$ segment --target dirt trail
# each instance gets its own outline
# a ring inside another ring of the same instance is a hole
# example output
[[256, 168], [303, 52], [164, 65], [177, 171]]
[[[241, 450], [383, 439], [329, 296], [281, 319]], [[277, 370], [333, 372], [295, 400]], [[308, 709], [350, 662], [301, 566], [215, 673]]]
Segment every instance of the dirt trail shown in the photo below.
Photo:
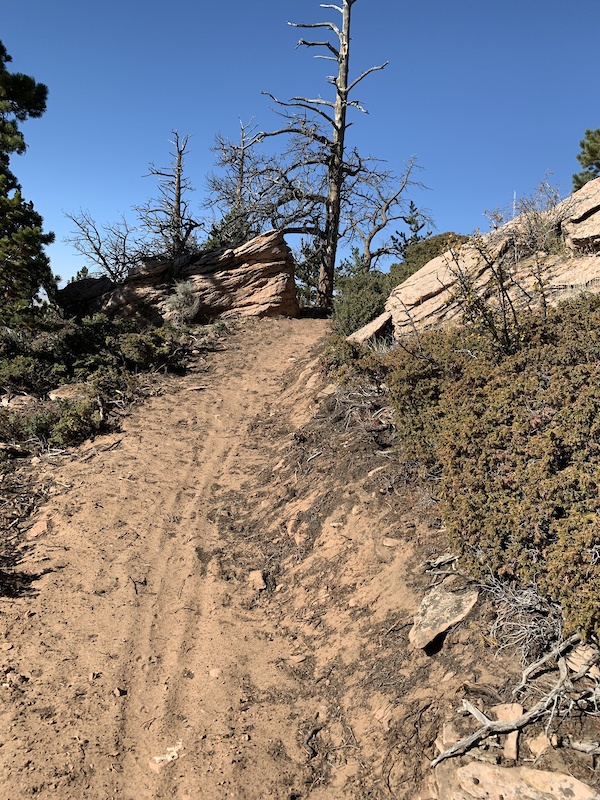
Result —
[[[453, 762], [429, 769], [446, 722], [469, 731], [470, 721], [456, 717], [457, 698], [467, 696], [484, 709], [508, 697], [521, 674], [518, 662], [490, 651], [485, 602], [428, 652], [411, 646], [408, 635], [416, 611], [432, 580], [422, 563], [445, 548], [434, 498], [410, 485], [390, 449], [389, 409], [377, 405], [377, 398], [331, 393], [317, 367], [316, 354], [328, 330], [325, 321], [284, 319], [240, 322], [223, 341], [223, 350], [200, 359], [185, 377], [160, 380], [158, 393], [131, 412], [120, 433], [102, 437], [62, 456], [45, 455], [36, 466], [38, 480], [54, 488], [26, 535], [17, 596], [0, 598], [0, 800], [40, 797], [46, 800], [220, 800], [224, 798], [292, 800], [446, 800]], [[589, 757], [556, 750], [542, 764], [587, 778]], [[476, 757], [499, 764], [498, 751], [482, 751]], [[445, 580], [460, 592], [465, 580], [454, 574]]]
[[[282, 382], [299, 361], [306, 361], [326, 330], [324, 322], [281, 320], [249, 323], [226, 343], [225, 351], [210, 355], [211, 371], [168, 380], [169, 389], [132, 413], [120, 434], [100, 440], [51, 472], [60, 492], [43, 511], [24, 569], [46, 574], [34, 583], [36, 595], [3, 603], [1, 618], [5, 680], [12, 696], [2, 715], [2, 729], [9, 732], [0, 751], [3, 799], [14, 800], [36, 794], [48, 798], [147, 798], [289, 797], [296, 770], [283, 768], [268, 755], [270, 749], [297, 747], [288, 723], [289, 705], [274, 698], [267, 711], [254, 707], [249, 691], [294, 694], [294, 684], [277, 669], [277, 660], [290, 656], [292, 648], [259, 613], [239, 608], [241, 597], [251, 601], [258, 590], [247, 583], [232, 590], [219, 564], [223, 546], [215, 524], [207, 519], [217, 490], [238, 488], [241, 474], [251, 475], [256, 456], [246, 437], [252, 421], [272, 403], [282, 404]], [[178, 754], [175, 763], [151, 761], [156, 757]]]

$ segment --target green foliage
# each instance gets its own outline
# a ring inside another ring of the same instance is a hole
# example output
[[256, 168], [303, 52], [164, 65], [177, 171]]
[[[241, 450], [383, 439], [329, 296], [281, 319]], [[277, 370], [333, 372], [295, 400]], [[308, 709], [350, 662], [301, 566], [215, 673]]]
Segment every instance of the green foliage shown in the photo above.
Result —
[[428, 220], [419, 210], [412, 199], [406, 215], [400, 217], [408, 227], [410, 233], [396, 231], [396, 234], [391, 236], [391, 240], [395, 252], [404, 256], [408, 248], [413, 246], [425, 240], [431, 236], [432, 230], [423, 235], [421, 232], [428, 224]]
[[436, 256], [468, 239], [468, 237], [452, 233], [445, 233], [422, 240], [416, 235], [408, 241], [405, 251], [405, 262], [391, 265], [389, 273], [373, 270], [367, 270], [364, 259], [357, 248], [353, 248], [350, 258], [343, 261], [338, 269], [336, 277], [336, 290], [334, 300], [334, 328], [339, 334], [348, 335], [362, 327], [383, 313], [386, 301], [393, 289]]
[[324, 368], [331, 378], [342, 385], [362, 379], [363, 375], [360, 366], [360, 359], [365, 352], [363, 345], [348, 341], [345, 336], [334, 334], [323, 352], [321, 357]]
[[577, 159], [584, 169], [580, 172], [573, 175], [573, 189], [576, 191], [583, 187], [586, 183], [600, 175], [600, 128], [598, 129], [586, 129], [584, 139], [580, 142], [581, 152], [577, 155]]
[[45, 314], [38, 317], [36, 326], [29, 329], [0, 328], [0, 387], [10, 394], [27, 394], [35, 398], [44, 398], [49, 391], [64, 383], [77, 382], [76, 399], [37, 403], [33, 400], [27, 407], [15, 410], [10, 406], [0, 409], [0, 441], [12, 442], [30, 441], [43, 447], [50, 446], [59, 447], [88, 438], [111, 427], [114, 417], [113, 410], [132, 401], [140, 393], [136, 373], [157, 370], [182, 371], [186, 363], [187, 347], [180, 333], [167, 327], [136, 330], [131, 322], [112, 320], [101, 314], [76, 322], [62, 320], [48, 309]]
[[378, 385], [382, 381], [387, 368], [382, 359], [365, 345], [350, 341], [344, 336], [335, 333], [331, 338], [321, 357], [323, 368], [331, 379], [346, 387], [357, 386], [367, 381]]
[[441, 508], [453, 547], [460, 552], [473, 574], [483, 579], [499, 576], [523, 586], [536, 585], [539, 591], [562, 605], [570, 627], [580, 626], [587, 632], [600, 633], [600, 397], [600, 296], [584, 296], [549, 310], [546, 317], [529, 314], [521, 320], [519, 348], [510, 353], [499, 351], [490, 338], [468, 328], [423, 333], [415, 349], [397, 349], [385, 357], [386, 381], [391, 390], [404, 457], [418, 459], [430, 473], [439, 471]]
[[[114, 400], [114, 395], [107, 391], [103, 393], [101, 384], [89, 385], [82, 397], [76, 400], [63, 400], [26, 410], [12, 411], [8, 408], [0, 408], [0, 439], [5, 441], [37, 443], [43, 447], [61, 447], [81, 441], [108, 429], [109, 425], [107, 412]], [[121, 397], [126, 396], [130, 401], [133, 397], [132, 392], [125, 396], [121, 391]]]
[[392, 286], [389, 275], [375, 270], [369, 272], [361, 273], [351, 276], [340, 276], [337, 280], [336, 293], [334, 299], [334, 327], [337, 333], [348, 335], [357, 330], [383, 313], [386, 300], [388, 299]]
[[17, 179], [11, 171], [9, 165], [11, 155], [25, 153], [26, 145], [18, 125], [27, 119], [41, 116], [45, 109], [48, 88], [26, 75], [9, 72], [6, 65], [12, 60], [0, 41], [0, 318], [6, 321], [12, 320], [24, 310], [31, 307], [41, 287], [51, 296], [56, 286], [44, 248], [54, 240], [53, 233], [42, 233], [42, 218], [34, 209], [33, 204], [23, 199]]
[[20, 309], [19, 305], [22, 300], [29, 305], [36, 297], [41, 286], [50, 295], [54, 292], [55, 285], [48, 258], [42, 248], [54, 240], [53, 234], [42, 234], [42, 217], [33, 209], [33, 204], [24, 200], [18, 189], [9, 197], [2, 190], [2, 185], [6, 183], [4, 176], [0, 175], [0, 314], [5, 319], [18, 313]]
[[230, 210], [224, 215], [222, 219], [213, 223], [208, 233], [207, 238], [202, 245], [202, 250], [210, 250], [224, 248], [234, 248], [239, 247], [258, 235], [259, 231], [248, 219], [247, 215], [234, 210]]
[[84, 266], [78, 270], [76, 274], [69, 279], [68, 283], [72, 283], [89, 278], [89, 277], [93, 277], [90, 270], [87, 266]]
[[20, 354], [10, 359], [3, 359], [0, 365], [0, 386], [13, 391], [22, 391], [36, 395], [42, 395], [51, 387], [56, 386], [63, 382], [66, 376], [63, 365], [52, 363], [49, 359], [35, 355], [24, 355]]
[[193, 322], [197, 315], [200, 307], [200, 300], [194, 289], [194, 284], [189, 281], [183, 281], [176, 284], [174, 293], [168, 298], [167, 305], [168, 311], [172, 312], [174, 316], [174, 322], [179, 325], [184, 325]]
[[451, 232], [445, 232], [409, 244], [405, 249], [403, 262], [392, 264], [389, 269], [394, 286], [400, 284], [430, 261], [448, 250], [452, 247], [456, 247], [468, 240], [468, 236]]
[[3, 43], [0, 41], [0, 174], [7, 178], [4, 191], [8, 192], [18, 188], [17, 180], [9, 169], [9, 159], [12, 154], [23, 154], [26, 149], [25, 141], [18, 124], [30, 118], [38, 118], [45, 112], [48, 87], [35, 81], [32, 77], [19, 73], [10, 73], [6, 67], [12, 60]]
[[116, 319], [112, 320], [101, 314], [85, 318], [78, 322], [61, 320], [49, 311], [36, 329], [16, 331], [10, 328], [0, 329], [0, 351], [4, 355], [0, 364], [0, 387], [13, 392], [23, 392], [41, 397], [61, 383], [88, 380], [106, 368], [118, 372], [135, 372], [164, 369], [179, 371], [184, 368], [186, 355], [178, 333], [167, 327], [136, 330], [133, 323]]
[[334, 328], [337, 333], [344, 335], [348, 335], [362, 327], [383, 312], [385, 303], [390, 293], [390, 284], [389, 275], [375, 270], [368, 271], [364, 259], [357, 248], [352, 248], [351, 257], [342, 262], [336, 274], [336, 289], [333, 310]]
[[299, 252], [295, 256], [295, 274], [297, 295], [300, 306], [304, 308], [314, 307], [316, 305], [319, 276], [322, 259], [319, 239], [307, 240], [302, 239]]

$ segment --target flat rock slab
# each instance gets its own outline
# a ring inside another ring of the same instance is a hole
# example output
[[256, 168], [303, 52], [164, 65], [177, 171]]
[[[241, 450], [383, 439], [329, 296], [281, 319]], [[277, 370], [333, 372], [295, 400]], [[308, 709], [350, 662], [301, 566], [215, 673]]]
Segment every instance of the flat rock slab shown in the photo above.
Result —
[[599, 800], [597, 793], [591, 787], [568, 775], [524, 767], [516, 768], [505, 768], [474, 762], [456, 770], [454, 774], [456, 786], [444, 786], [444, 795], [440, 795], [440, 800], [468, 800]]
[[[483, 235], [477, 248], [471, 241], [435, 257], [393, 290], [385, 305], [385, 312], [369, 325], [351, 335], [350, 341], [362, 342], [373, 338], [386, 330], [391, 321], [396, 339], [411, 338], [424, 329], [456, 324], [462, 320], [463, 308], [460, 299], [459, 275], [468, 276], [473, 291], [483, 298], [493, 289], [496, 271], [492, 267], [504, 256], [513, 241], [529, 229], [530, 221], [522, 214], [496, 230]], [[597, 293], [600, 288], [600, 178], [596, 178], [552, 209], [545, 212], [545, 225], [560, 226], [565, 245], [565, 252], [557, 254], [530, 254], [520, 259], [514, 270], [519, 278], [509, 290], [511, 301], [520, 308], [532, 306], [532, 298], [539, 296], [539, 279], [543, 281], [545, 298], [551, 305], [585, 291]], [[479, 251], [480, 243], [485, 247], [485, 259]]]
[[[524, 712], [523, 706], [517, 703], [506, 703], [493, 706], [490, 710], [495, 715], [497, 720], [503, 722], [509, 722], [521, 716]], [[518, 749], [519, 731], [515, 730], [507, 734], [504, 741], [503, 754], [506, 759], [516, 761], [518, 757]]]
[[423, 598], [420, 609], [415, 616], [413, 626], [409, 634], [409, 641], [417, 648], [424, 648], [432, 642], [438, 636], [443, 633], [466, 617], [477, 601], [478, 591], [456, 592], [451, 592], [441, 584], [433, 589]]

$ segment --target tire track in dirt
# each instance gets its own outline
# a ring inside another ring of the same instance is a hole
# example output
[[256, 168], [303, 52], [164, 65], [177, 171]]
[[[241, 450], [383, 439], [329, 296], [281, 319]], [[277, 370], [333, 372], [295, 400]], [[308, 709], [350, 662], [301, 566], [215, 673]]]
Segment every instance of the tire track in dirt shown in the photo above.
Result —
[[[293, 786], [301, 785], [306, 756], [297, 740], [297, 724], [290, 721], [294, 699], [302, 687], [275, 665], [291, 653], [290, 645], [256, 606], [257, 589], [228, 582], [226, 544], [209, 518], [216, 491], [238, 488], [238, 475], [251, 475], [256, 454], [244, 445], [249, 424], [270, 403], [281, 402], [282, 376], [306, 362], [327, 327], [316, 321], [267, 320], [247, 322], [225, 345], [225, 351], [210, 356], [211, 372], [167, 380], [172, 390], [135, 409], [121, 434], [98, 441], [86, 460], [67, 460], [53, 469], [61, 493], [45, 507], [24, 566], [31, 571], [50, 570], [36, 584], [37, 595], [2, 602], [1, 631], [5, 643], [3, 674], [7, 693], [0, 719], [7, 736], [0, 751], [1, 796], [11, 800], [37, 795], [46, 798], [194, 798], [293, 796]], [[163, 768], [153, 758], [176, 753], [178, 757]]]
[[[391, 450], [382, 418], [389, 417], [388, 397], [376, 387], [366, 396], [323, 388], [313, 356], [327, 324], [315, 321], [257, 320], [237, 324], [220, 351], [183, 378], [161, 378], [162, 391], [125, 419], [122, 433], [100, 438], [63, 457], [44, 456], [37, 467], [41, 484], [53, 480], [57, 491], [33, 522], [20, 570], [25, 572], [21, 597], [0, 597], [0, 800], [109, 800], [261, 800], [266, 797], [278, 800], [446, 800], [457, 766], [449, 762], [429, 768], [448, 729], [466, 735], [473, 720], [456, 717], [457, 698], [467, 696], [484, 705], [509, 698], [523, 670], [511, 653], [491, 653], [486, 636], [494, 610], [484, 601], [463, 624], [448, 631], [438, 652], [412, 647], [408, 635], [423, 596], [431, 589], [433, 576], [423, 566], [446, 550], [438, 509], [430, 493], [411, 481]], [[587, 762], [558, 748], [544, 758], [558, 771], [589, 780]], [[458, 592], [470, 584], [459, 571], [443, 579]], [[248, 579], [258, 569], [267, 585], [263, 590]]]

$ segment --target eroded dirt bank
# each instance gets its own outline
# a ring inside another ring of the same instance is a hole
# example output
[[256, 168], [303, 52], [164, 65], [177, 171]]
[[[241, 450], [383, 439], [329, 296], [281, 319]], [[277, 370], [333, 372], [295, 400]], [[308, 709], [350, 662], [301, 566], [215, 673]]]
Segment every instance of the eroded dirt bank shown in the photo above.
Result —
[[[444, 717], [453, 713], [459, 693], [497, 703], [520, 671], [513, 662], [481, 656], [486, 642], [468, 622], [452, 630], [439, 649], [428, 653], [409, 646], [408, 635], [414, 613], [433, 578], [422, 571], [423, 560], [444, 548], [433, 500], [406, 490], [387, 449], [385, 414], [375, 410], [364, 424], [356, 424], [356, 414], [327, 391], [314, 359], [328, 325], [316, 320], [265, 320], [239, 323], [223, 348], [182, 378], [166, 378], [161, 393], [133, 411], [118, 434], [99, 439], [62, 458], [43, 458], [37, 468], [43, 481], [54, 481], [55, 493], [35, 518], [20, 571], [35, 578], [20, 596], [0, 599], [1, 728], [0, 799], [13, 800], [35, 796], [54, 800], [172, 798], [179, 800], [389, 798], [439, 797], [429, 766]], [[583, 776], [589, 767], [580, 761], [573, 770]]]

